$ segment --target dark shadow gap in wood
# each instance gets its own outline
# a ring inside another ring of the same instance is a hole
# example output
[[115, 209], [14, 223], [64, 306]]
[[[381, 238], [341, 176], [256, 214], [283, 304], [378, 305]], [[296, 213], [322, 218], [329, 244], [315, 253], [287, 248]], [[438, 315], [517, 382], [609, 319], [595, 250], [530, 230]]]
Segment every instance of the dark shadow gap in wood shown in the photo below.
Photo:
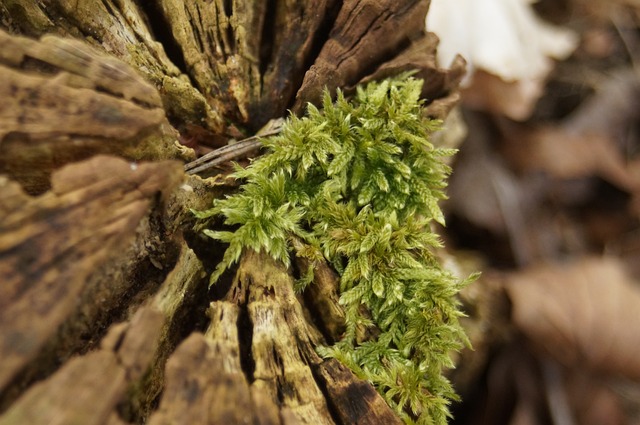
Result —
[[238, 327], [240, 364], [248, 383], [251, 384], [254, 380], [255, 362], [253, 357], [251, 348], [252, 344], [253, 326], [247, 310], [246, 305], [241, 305], [237, 325]]
[[[262, 79], [266, 75], [273, 60], [274, 37], [277, 30], [275, 27], [276, 14], [277, 10], [277, 0], [267, 0], [266, 14], [264, 18], [264, 22], [260, 38], [261, 42], [259, 56], [259, 71]], [[264, 85], [261, 89], [264, 89]]]
[[189, 73], [186, 65], [182, 50], [173, 36], [171, 32], [171, 27], [167, 19], [165, 14], [161, 12], [158, 2], [145, 2], [139, 6], [142, 14], [143, 15], [155, 41], [161, 44], [169, 60], [184, 74], [188, 76], [193, 86], [197, 87]]

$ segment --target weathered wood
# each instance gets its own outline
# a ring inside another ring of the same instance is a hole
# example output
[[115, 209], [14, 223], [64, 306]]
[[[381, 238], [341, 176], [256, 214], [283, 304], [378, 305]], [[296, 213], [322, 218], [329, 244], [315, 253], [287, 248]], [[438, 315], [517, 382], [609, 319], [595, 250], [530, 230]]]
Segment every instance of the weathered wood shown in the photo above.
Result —
[[184, 125], [202, 126], [216, 133], [224, 133], [224, 118], [207, 103], [203, 95], [191, 85], [188, 79], [166, 53], [164, 45], [158, 42], [151, 24], [155, 22], [161, 31], [165, 24], [163, 15], [157, 13], [155, 5], [146, 5], [145, 10], [134, 0], [108, 0], [103, 2], [62, 0], [53, 2], [36, 2], [20, 0], [7, 0], [0, 12], [2, 20], [8, 23], [9, 28], [37, 37], [47, 33], [55, 33], [62, 36], [79, 38], [101, 48], [135, 68], [159, 89], [168, 115]]
[[438, 40], [434, 33], [426, 33], [413, 40], [410, 45], [396, 56], [383, 64], [372, 74], [363, 79], [361, 83], [378, 80], [409, 71], [414, 72], [415, 77], [423, 80], [424, 82], [421, 96], [428, 102], [424, 112], [426, 116], [437, 119], [445, 119], [451, 110], [459, 101], [459, 95], [458, 86], [466, 70], [466, 61], [458, 55], [448, 69], [439, 67], [436, 62], [436, 55]]
[[291, 0], [272, 3], [252, 0], [228, 1], [219, 0], [205, 3], [163, 0], [161, 4], [162, 14], [166, 17], [172, 37], [180, 48], [186, 71], [193, 79], [197, 88], [203, 93], [211, 107], [238, 125], [256, 130], [262, 126], [270, 119], [284, 115], [298, 87], [314, 46], [322, 35], [318, 30], [324, 23], [330, 1], [322, 0], [307, 1]]
[[335, 342], [339, 340], [346, 328], [345, 319], [345, 313], [339, 304], [339, 296], [338, 292], [339, 282], [339, 277], [335, 271], [325, 262], [315, 262], [311, 265], [305, 258], [297, 258], [298, 265], [302, 271], [306, 271], [308, 267], [313, 267], [314, 271], [314, 276], [313, 283], [308, 286], [304, 292], [304, 298], [306, 306], [311, 310], [310, 312], [313, 317], [313, 321], [329, 342]]
[[[325, 36], [319, 29], [328, 26], [326, 14], [335, 1], [319, 0], [310, 1], [292, 0], [271, 3], [252, 0], [197, 2], [165, 0], [156, 4], [140, 4], [131, 0], [110, 0], [98, 3], [86, 1], [77, 2], [68, 0], [23, 5], [24, 0], [10, 0], [0, 11], [0, 17], [12, 28], [33, 36], [50, 32], [84, 38], [139, 70], [160, 90], [167, 113], [186, 139], [194, 139], [216, 144], [219, 137], [235, 131], [227, 128], [228, 121], [255, 131], [270, 119], [282, 116], [290, 105], [315, 48], [322, 43]], [[173, 55], [167, 55], [164, 46], [157, 42], [158, 38], [164, 41]]]
[[9, 411], [0, 418], [0, 424], [5, 425], [32, 424], [50, 424], [97, 425], [103, 423], [120, 397], [123, 390], [125, 375], [124, 369], [119, 366], [117, 359], [113, 353], [98, 351], [83, 357], [74, 359], [68, 362], [60, 373], [46, 383], [34, 385], [26, 395], [11, 407]]
[[[180, 305], [176, 305], [177, 300], [187, 300], [205, 276], [201, 264], [192, 251], [187, 250], [181, 256], [173, 272], [169, 275], [151, 304], [140, 309], [129, 321], [113, 325], [101, 342], [99, 351], [88, 354], [68, 363], [47, 380], [30, 388], [0, 419], [0, 424], [49, 424], [51, 417], [60, 417], [60, 423], [105, 423], [107, 414], [112, 411], [110, 423], [122, 421], [117, 412], [124, 408], [127, 415], [139, 415], [148, 409], [149, 398], [153, 399], [161, 389], [162, 377], [158, 378], [154, 371], [161, 368], [171, 347], [171, 340], [175, 337], [170, 329], [173, 321], [181, 318]], [[80, 375], [87, 375], [87, 381], [75, 378]], [[123, 399], [128, 399], [129, 406], [122, 407]], [[126, 410], [131, 408], [144, 411], [132, 412]], [[66, 394], [63, 398], [60, 393]]]
[[[429, 73], [435, 69], [433, 48], [420, 58], [416, 54], [416, 41], [424, 37], [424, 19], [430, 2], [421, 0], [384, 1], [360, 0], [337, 2], [331, 0], [263, 2], [247, 0], [200, 2], [183, 2], [179, 0], [164, 0], [158, 4], [139, 4], [132, 0], [110, 0], [98, 3], [65, 1], [23, 5], [24, 0], [10, 0], [0, 12], [0, 17], [13, 29], [37, 36], [50, 32], [84, 38], [137, 69], [159, 89], [168, 115], [180, 131], [184, 140], [216, 145], [231, 137], [241, 136], [237, 129], [257, 130], [270, 119], [280, 117], [292, 106], [294, 111], [302, 112], [307, 102], [317, 102], [323, 88], [352, 87], [389, 61], [395, 69], [416, 69], [429, 78], [436, 76], [427, 97], [434, 99], [451, 94], [438, 85], [443, 72]], [[306, 66], [314, 64], [305, 74]]]
[[300, 111], [308, 101], [315, 104], [320, 101], [322, 92], [325, 86], [333, 93], [336, 88], [353, 86], [385, 62], [392, 58], [409, 44], [412, 38], [416, 38], [424, 32], [424, 21], [430, 2], [422, 0], [387, 1], [367, 0], [346, 0], [342, 7], [329, 37], [312, 66], [306, 73], [301, 87], [297, 95], [294, 110]]
[[[370, 384], [355, 377], [352, 372], [334, 360], [324, 361], [318, 357], [313, 349], [321, 337], [306, 321], [302, 308], [292, 290], [292, 275], [264, 254], [249, 252], [244, 256], [232, 288], [225, 300], [211, 303], [209, 311], [210, 323], [205, 334], [195, 333], [185, 340], [171, 357], [166, 367], [166, 388], [158, 411], [151, 416], [150, 423], [156, 425], [180, 422], [207, 424], [231, 423], [288, 424], [352, 424], [400, 423], [399, 419]], [[243, 355], [252, 357], [244, 367], [241, 359]]]
[[[196, 332], [184, 341], [169, 360], [166, 367], [166, 387], [159, 409], [150, 419], [149, 423], [153, 425], [180, 423], [215, 424], [230, 423], [280, 423], [263, 420], [273, 415], [262, 415], [252, 403], [249, 385], [241, 369], [237, 325], [239, 309], [235, 304], [222, 302], [211, 304], [210, 313], [212, 320], [206, 336]], [[277, 418], [277, 408], [272, 404], [271, 408]]]
[[[251, 135], [269, 119], [282, 117], [293, 105], [300, 113], [307, 101], [317, 101], [323, 87], [352, 89], [355, 84], [412, 69], [428, 80], [423, 93], [430, 103], [429, 115], [442, 118], [455, 101], [462, 62], [449, 71], [435, 67], [435, 39], [423, 32], [428, 0], [332, 0], [261, 2], [253, 0], [145, 2], [130, 0], [32, 2], [28, 0], [5, 0], [0, 5], [0, 36], [0, 93], [6, 100], [0, 107], [0, 290], [0, 424], [80, 423], [84, 424], [167, 423], [346, 424], [398, 423], [398, 418], [371, 386], [334, 360], [322, 360], [314, 348], [339, 339], [344, 329], [344, 315], [338, 302], [337, 277], [327, 264], [314, 264], [316, 280], [305, 294], [293, 293], [294, 274], [263, 254], [246, 252], [235, 275], [209, 290], [207, 276], [224, 249], [191, 230], [195, 220], [188, 208], [205, 209], [222, 192], [213, 181], [184, 175], [181, 163], [138, 163], [173, 158], [193, 160], [195, 154], [175, 145], [176, 140], [211, 147]], [[95, 155], [111, 153], [124, 159]]]
[[[50, 173], [64, 164], [80, 160], [99, 153], [116, 153], [133, 160], [179, 158], [182, 152], [173, 145], [177, 134], [169, 128], [165, 118], [161, 100], [156, 90], [126, 64], [77, 40], [46, 36], [39, 41], [8, 34], [0, 30], [0, 95], [4, 99], [0, 106], [0, 173], [6, 173], [19, 182], [31, 193], [41, 193], [49, 187]], [[34, 62], [46, 64], [46, 69], [30, 69], [30, 64]]]
[[313, 376], [310, 366], [322, 362], [313, 349], [318, 343], [319, 334], [306, 323], [301, 307], [293, 291], [293, 278], [286, 270], [267, 255], [249, 251], [243, 257], [240, 264], [237, 279], [248, 281], [242, 285], [247, 287], [248, 292], [246, 308], [251, 322], [251, 350], [254, 362], [252, 386], [270, 396], [274, 402], [289, 409], [290, 413], [302, 423], [315, 424], [333, 424], [325, 399]]
[[146, 366], [145, 374], [138, 380], [133, 379], [129, 386], [130, 390], [126, 399], [122, 402], [125, 406], [121, 407], [129, 420], [139, 421], [143, 418], [148, 417], [154, 403], [163, 389], [165, 381], [164, 368], [166, 360], [183, 337], [185, 322], [189, 323], [194, 314], [203, 313], [197, 306], [204, 303], [197, 301], [204, 298], [205, 293], [203, 284], [206, 280], [206, 274], [202, 264], [193, 251], [183, 244], [181, 253], [173, 269], [168, 275], [151, 302], [151, 307], [162, 313], [163, 320], [160, 332], [153, 346], [155, 347], [152, 359]]
[[328, 401], [336, 415], [344, 424], [374, 425], [379, 424], [391, 425], [396, 424], [402, 424], [402, 422], [370, 384], [355, 377], [349, 369], [334, 359], [330, 359], [317, 367], [318, 380], [324, 384]]
[[51, 378], [30, 388], [0, 419], [1, 425], [26, 424], [101, 424], [105, 422], [122, 397], [128, 382], [137, 380], [146, 369], [154, 353], [162, 322], [162, 314], [151, 308], [144, 308], [133, 317], [130, 323], [114, 326], [102, 342], [102, 349], [71, 360], [66, 364]]
[[[82, 344], [81, 334], [89, 329], [99, 314], [129, 300], [123, 300], [132, 289], [132, 283], [114, 273], [119, 268], [109, 261], [124, 263], [129, 269], [134, 267], [141, 252], [137, 246], [134, 256], [127, 246], [136, 240], [136, 232], [141, 231], [144, 238], [150, 238], [151, 230], [139, 227], [150, 211], [157, 194], [171, 190], [182, 178], [182, 169], [177, 163], [131, 164], [121, 159], [98, 156], [88, 161], [67, 167], [54, 174], [51, 191], [34, 199], [22, 193], [17, 184], [5, 181], [0, 193], [0, 274], [1, 278], [0, 317], [0, 388], [5, 389], [25, 366], [36, 359], [44, 346], [54, 340], [72, 350]], [[107, 271], [100, 267], [110, 267], [112, 274], [107, 284], [104, 274], [101, 279], [91, 280], [94, 273]], [[72, 319], [69, 330], [62, 326]]]

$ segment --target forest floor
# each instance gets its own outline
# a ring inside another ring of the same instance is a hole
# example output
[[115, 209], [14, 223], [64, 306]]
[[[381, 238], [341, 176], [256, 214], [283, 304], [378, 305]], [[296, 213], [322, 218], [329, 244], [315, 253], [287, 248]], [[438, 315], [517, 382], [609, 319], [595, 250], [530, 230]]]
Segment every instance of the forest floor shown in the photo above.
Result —
[[[545, 1], [535, 4], [540, 16], [579, 35], [577, 47], [567, 59], [555, 63], [529, 116], [515, 120], [506, 116], [514, 101], [509, 84], [491, 88], [491, 76], [478, 74], [463, 96], [461, 120], [467, 132], [454, 163], [447, 203], [448, 227], [442, 230], [448, 248], [464, 270], [482, 270], [483, 276], [464, 293], [470, 308], [469, 328], [474, 344], [474, 353], [463, 353], [464, 360], [453, 375], [464, 401], [454, 407], [455, 424], [569, 425], [574, 424], [640, 424], [640, 357], [636, 356], [640, 332], [640, 143], [638, 128], [640, 97], [640, 7], [639, 2], [566, 0], [557, 2]], [[473, 100], [485, 95], [482, 108]]]

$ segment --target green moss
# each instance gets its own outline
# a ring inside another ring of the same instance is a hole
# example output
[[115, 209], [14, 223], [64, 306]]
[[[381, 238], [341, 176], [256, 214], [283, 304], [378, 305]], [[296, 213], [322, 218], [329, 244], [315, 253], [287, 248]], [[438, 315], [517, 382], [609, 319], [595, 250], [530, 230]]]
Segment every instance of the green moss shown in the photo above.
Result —
[[[450, 353], [469, 343], [458, 320], [461, 315], [455, 295], [468, 282], [458, 280], [438, 263], [433, 251], [442, 245], [430, 226], [433, 221], [444, 224], [444, 217], [438, 205], [445, 196], [446, 178], [451, 169], [442, 160], [455, 152], [434, 147], [427, 138], [439, 123], [422, 118], [420, 96], [422, 81], [406, 76], [360, 87], [350, 103], [340, 91], [334, 104], [326, 92], [322, 111], [309, 104], [307, 117], [289, 119], [280, 135], [263, 141], [269, 153], [253, 162], [248, 168], [236, 170], [235, 177], [245, 181], [239, 193], [215, 202], [212, 209], [195, 213], [202, 218], [223, 215], [226, 224], [238, 226], [234, 232], [205, 230], [208, 236], [228, 243], [229, 247], [212, 278], [212, 283], [249, 248], [267, 253], [288, 266], [291, 261], [293, 236], [302, 240], [308, 245], [296, 253], [313, 259], [322, 256], [330, 262], [340, 275], [340, 302], [346, 313], [346, 333], [333, 347], [318, 347], [321, 356], [337, 358], [363, 378], [369, 380], [407, 423], [444, 424], [449, 416], [448, 405], [457, 395], [441, 371], [453, 366]], [[364, 339], [362, 329], [376, 327], [373, 338]], [[300, 283], [300, 290], [312, 279], [307, 275]]]

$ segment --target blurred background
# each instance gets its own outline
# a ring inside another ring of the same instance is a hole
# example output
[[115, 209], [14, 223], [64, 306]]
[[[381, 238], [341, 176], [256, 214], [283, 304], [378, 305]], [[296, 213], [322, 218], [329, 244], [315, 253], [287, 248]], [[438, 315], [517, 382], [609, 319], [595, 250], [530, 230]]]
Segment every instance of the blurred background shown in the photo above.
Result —
[[460, 150], [454, 161], [446, 209], [449, 225], [441, 230], [454, 266], [464, 275], [479, 269], [484, 274], [462, 294], [473, 349], [462, 353], [458, 368], [450, 374], [463, 400], [454, 406], [454, 424], [567, 425], [640, 424], [640, 166], [639, 119], [640, 0], [433, 0], [425, 25], [441, 39], [438, 60], [444, 68], [460, 53], [467, 61], [468, 74], [463, 82], [462, 104], [450, 115], [439, 138]]

